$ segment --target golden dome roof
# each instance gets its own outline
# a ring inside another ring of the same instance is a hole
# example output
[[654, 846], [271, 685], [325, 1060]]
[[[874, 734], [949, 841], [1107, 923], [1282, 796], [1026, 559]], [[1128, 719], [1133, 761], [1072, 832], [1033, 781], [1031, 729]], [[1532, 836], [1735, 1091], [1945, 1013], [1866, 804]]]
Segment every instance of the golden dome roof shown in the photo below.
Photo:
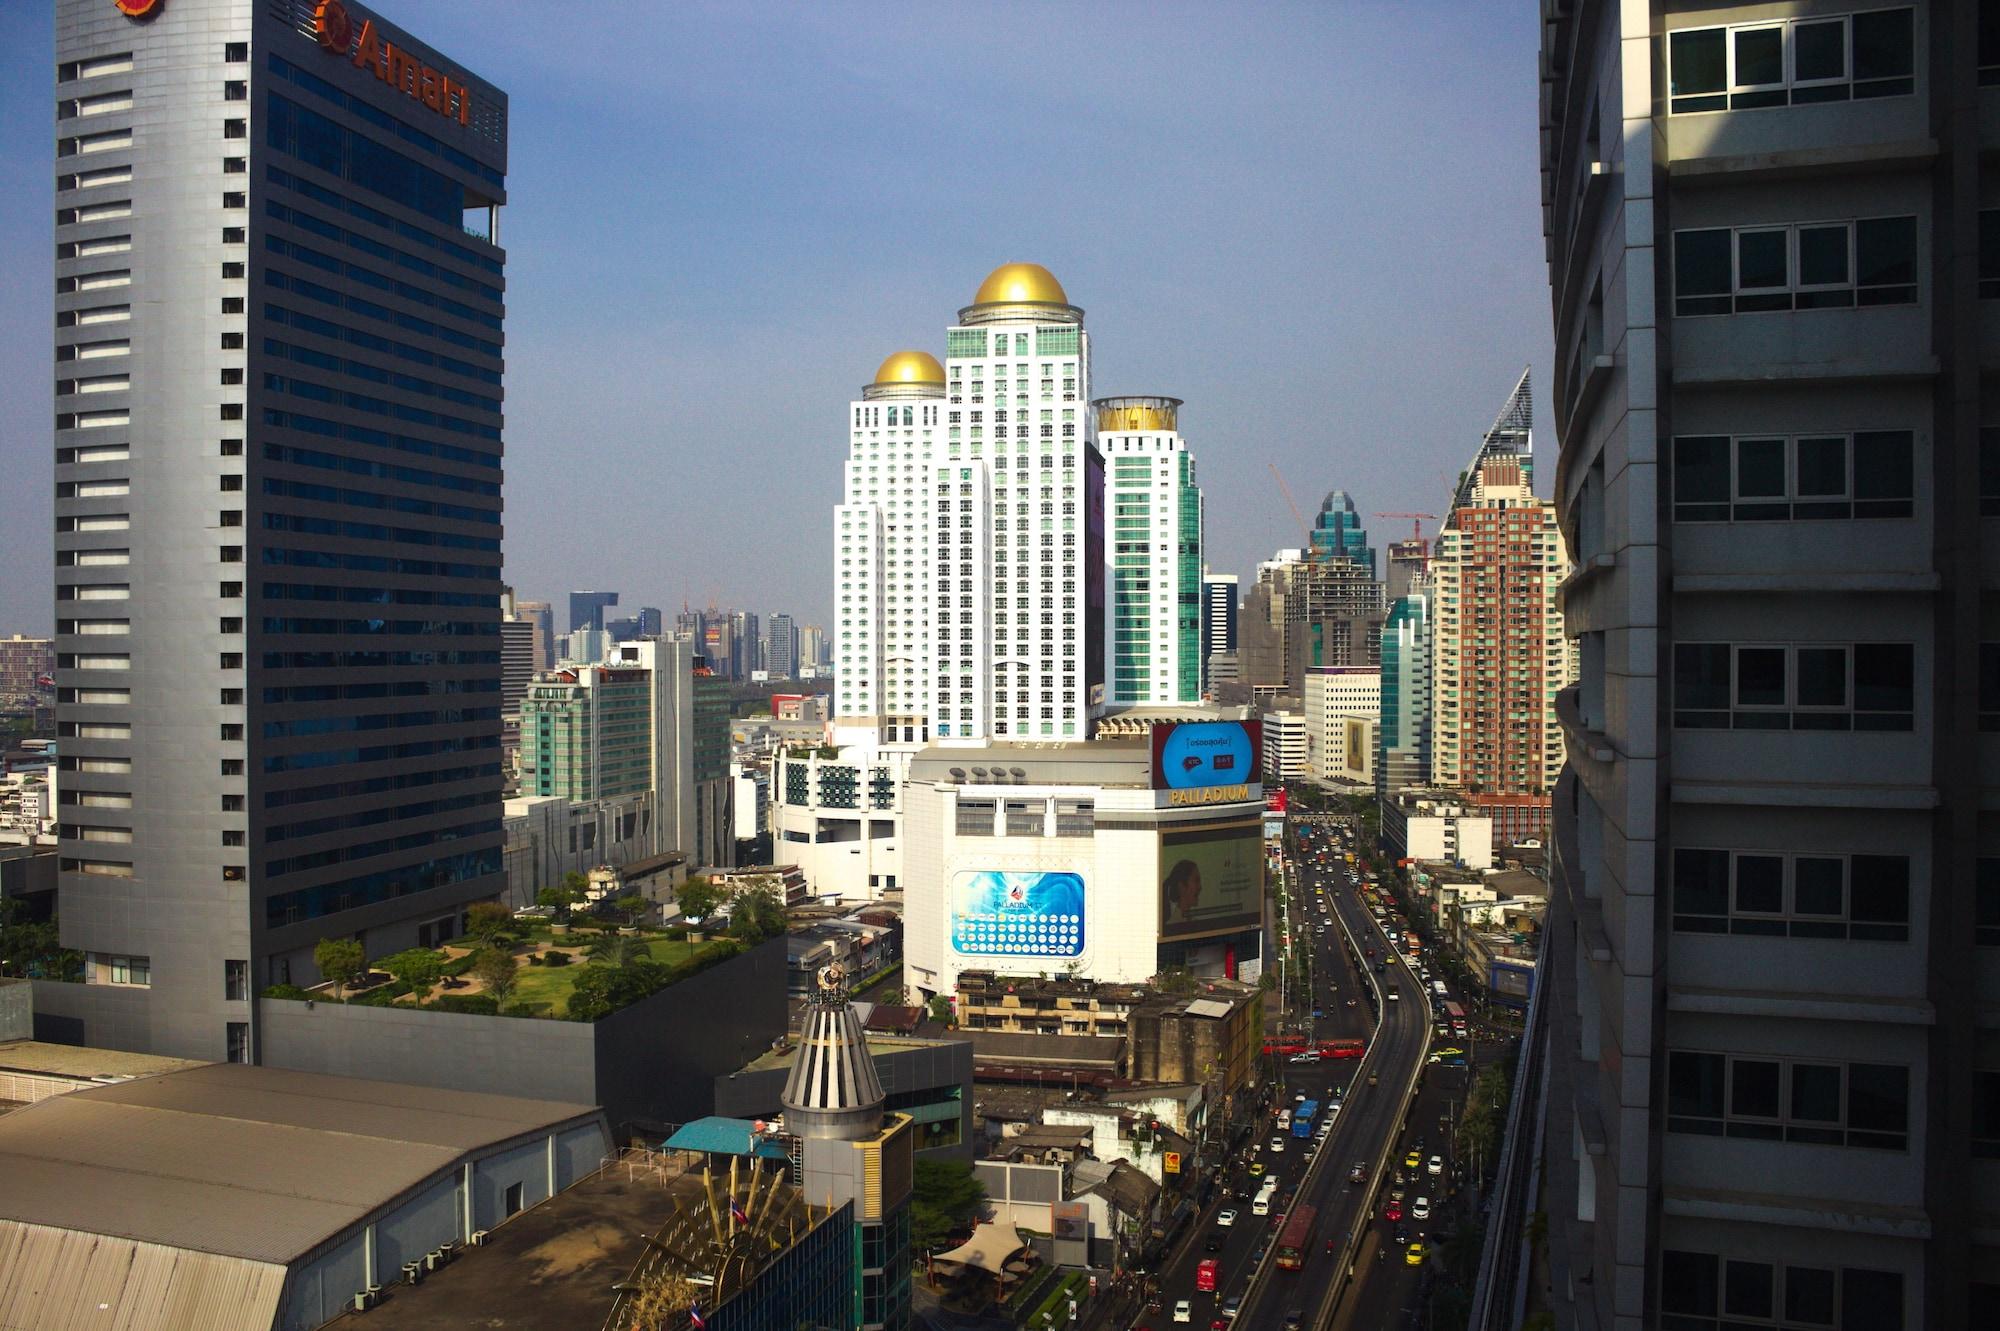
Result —
[[974, 305], [999, 303], [1014, 304], [1026, 303], [1068, 305], [1068, 297], [1058, 280], [1043, 266], [1030, 263], [1008, 263], [996, 268], [980, 285], [974, 301]]
[[943, 367], [932, 355], [919, 350], [903, 350], [890, 355], [881, 365], [873, 381], [875, 385], [914, 384], [944, 384], [946, 377]]

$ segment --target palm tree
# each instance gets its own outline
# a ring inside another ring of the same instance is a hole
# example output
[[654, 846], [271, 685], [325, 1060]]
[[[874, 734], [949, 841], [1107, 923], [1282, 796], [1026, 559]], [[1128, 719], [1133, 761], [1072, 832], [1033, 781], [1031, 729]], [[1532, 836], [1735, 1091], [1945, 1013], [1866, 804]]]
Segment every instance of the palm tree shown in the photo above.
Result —
[[602, 935], [592, 943], [587, 952], [589, 960], [606, 964], [616, 969], [622, 969], [635, 963], [650, 958], [650, 951], [643, 940], [634, 936], [618, 934]]

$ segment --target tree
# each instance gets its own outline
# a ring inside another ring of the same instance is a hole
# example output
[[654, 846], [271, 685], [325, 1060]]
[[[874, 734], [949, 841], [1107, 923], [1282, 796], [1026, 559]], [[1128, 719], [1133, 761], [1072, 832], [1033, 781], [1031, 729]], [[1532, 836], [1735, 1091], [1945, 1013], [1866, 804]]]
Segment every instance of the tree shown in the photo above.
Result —
[[932, 998], [929, 1004], [929, 1015], [932, 1020], [949, 1025], [953, 1016], [952, 1003], [950, 999], [942, 994]]
[[777, 893], [761, 883], [749, 888], [736, 896], [732, 905], [731, 933], [751, 943], [782, 935], [788, 927], [788, 913]]
[[364, 945], [358, 940], [347, 938], [324, 938], [317, 943], [314, 950], [314, 961], [323, 978], [334, 984], [336, 998], [344, 998], [344, 991], [367, 971], [367, 964]]
[[482, 948], [475, 953], [470, 973], [497, 1002], [504, 1002], [514, 989], [519, 978], [515, 959], [505, 951], [490, 946]]
[[647, 912], [651, 905], [650, 901], [643, 893], [631, 892], [618, 897], [613, 904], [629, 925], [635, 923], [639, 917]]
[[914, 1249], [929, 1251], [945, 1245], [954, 1230], [965, 1229], [984, 1207], [988, 1193], [967, 1162], [918, 1160], [915, 1166], [911, 1202], [911, 1242]]
[[476, 902], [467, 909], [467, 930], [469, 935], [490, 947], [513, 925], [513, 913], [508, 907], [498, 901]]
[[432, 949], [424, 948], [412, 948], [381, 959], [379, 964], [399, 982], [407, 986], [420, 1007], [429, 995], [430, 989], [442, 978], [444, 962], [442, 954]]
[[567, 923], [571, 907], [581, 899], [581, 893], [572, 890], [567, 880], [561, 885], [541, 888], [537, 893], [536, 899], [537, 905], [553, 910], [556, 922]]
[[24, 907], [18, 900], [0, 898], [0, 976], [19, 978], [24, 976], [79, 983], [83, 978], [83, 953], [61, 948], [56, 921], [32, 922], [17, 920]]
[[610, 934], [599, 938], [589, 946], [587, 954], [590, 961], [603, 963], [614, 968], [623, 968], [638, 961], [650, 959], [650, 951], [643, 940], [629, 935]]
[[723, 895], [707, 877], [693, 876], [681, 885], [676, 893], [676, 898], [682, 914], [692, 920], [705, 919], [721, 902]]

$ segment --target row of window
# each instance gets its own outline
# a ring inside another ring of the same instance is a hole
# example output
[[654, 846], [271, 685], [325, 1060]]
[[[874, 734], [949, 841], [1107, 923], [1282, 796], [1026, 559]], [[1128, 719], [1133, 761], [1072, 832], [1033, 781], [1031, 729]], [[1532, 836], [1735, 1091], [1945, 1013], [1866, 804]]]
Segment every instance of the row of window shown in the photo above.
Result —
[[1659, 1306], [1661, 1331], [1765, 1331], [1781, 1327], [1830, 1331], [1900, 1331], [1904, 1324], [1904, 1281], [1899, 1272], [1748, 1260], [1715, 1254], [1667, 1249], [1661, 1255]]
[[1681, 642], [1674, 647], [1673, 724], [1680, 728], [1700, 729], [1827, 731], [1908, 731], [1913, 727], [1915, 654], [1910, 643], [1717, 643]]
[[[265, 283], [279, 290], [290, 291], [310, 299], [440, 340], [499, 359], [502, 353], [499, 344], [442, 324], [368, 300], [358, 295], [343, 292], [276, 269], [266, 269]], [[498, 332], [499, 324], [496, 320], [491, 326]]]
[[1905, 1066], [1671, 1049], [1667, 1058], [1667, 1127], [1670, 1132], [1794, 1143], [1903, 1150], [1908, 1146], [1909, 1069]]
[[1670, 112], [1676, 114], [1764, 108], [1910, 95], [1914, 92], [1915, 52], [1913, 10], [1901, 7], [1859, 13], [1680, 30], [1668, 36]]
[[290, 326], [324, 337], [444, 370], [496, 386], [502, 383], [501, 373], [454, 358], [436, 354], [415, 346], [345, 325], [267, 303], [264, 308], [265, 317], [271, 323]]
[[1673, 926], [1677, 931], [1755, 936], [1904, 942], [1910, 937], [1910, 862], [1906, 856], [1859, 854], [1806, 854], [1677, 846], [1672, 856]]
[[496, 305], [505, 304], [502, 289], [443, 265], [382, 242], [320, 217], [309, 211], [289, 206], [274, 199], [266, 199], [266, 215], [274, 220], [286, 223], [306, 232], [325, 238], [486, 299]]
[[1677, 436], [1673, 442], [1674, 520], [1684, 522], [1773, 521], [1907, 518], [1914, 512], [1914, 441], [1910, 431], [1862, 431], [1846, 434]]
[[1685, 317], [1739, 313], [1867, 307], [1914, 303], [1917, 299], [1917, 230], [1913, 215], [1864, 219], [1682, 230], [1674, 233], [1674, 277], [1675, 315]]
[[377, 272], [373, 269], [298, 243], [266, 231], [266, 248], [272, 252], [422, 305], [440, 310], [497, 332], [501, 330], [503, 321], [499, 314], [484, 311], [438, 294], [424, 287], [411, 284]]

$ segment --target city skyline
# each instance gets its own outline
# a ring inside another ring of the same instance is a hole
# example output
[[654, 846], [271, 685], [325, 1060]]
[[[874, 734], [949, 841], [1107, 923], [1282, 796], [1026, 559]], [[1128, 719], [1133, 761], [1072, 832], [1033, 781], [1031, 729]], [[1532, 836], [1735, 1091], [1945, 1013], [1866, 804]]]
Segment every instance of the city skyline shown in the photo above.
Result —
[[[780, 542], [715, 553], [729, 505], [771, 515], [773, 531], [815, 519], [838, 489], [844, 446], [827, 413], [891, 350], [937, 342], [936, 310], [957, 307], [995, 264], [1024, 259], [1056, 270], [1115, 350], [1099, 368], [1095, 392], [1181, 395], [1208, 464], [1209, 564], [1246, 575], [1292, 523], [1267, 461], [1302, 495], [1338, 484], [1356, 493], [1367, 526], [1374, 510], [1437, 510], [1473, 422], [1525, 361], [1545, 371], [1548, 341], [1534, 220], [1532, 88], [1515, 74], [1533, 59], [1532, 15], [1500, 12], [1467, 25], [1441, 5], [1407, 14], [1354, 5], [1329, 15], [1272, 13], [1253, 39], [1205, 29], [1206, 17], [1113, 9], [1065, 20], [1072, 41], [1024, 56], [1008, 74], [954, 70], [948, 56], [978, 35], [969, 25], [908, 15], [872, 25], [864, 46], [833, 9], [778, 29], [776, 16], [648, 13], [599, 9], [583, 21], [516, 15], [502, 32], [461, 7], [410, 0], [393, 17], [468, 56], [517, 95], [515, 194], [502, 223], [509, 260], [507, 580], [525, 597], [556, 600], [577, 587], [619, 587], [633, 603], [785, 606], [801, 624], [832, 621], [828, 588]], [[47, 10], [19, 5], [0, 17], [10, 75], [0, 83], [5, 163], [28, 186], [0, 204], [0, 237], [25, 260], [0, 279], [14, 305], [38, 306], [51, 276], [46, 239], [54, 124], [36, 55], [52, 41]], [[1160, 208], [1089, 208], [935, 228], [985, 176], [945, 131], [911, 131], [924, 105], [985, 95], [1022, 108], [1018, 127], [984, 161], [1054, 194], [1160, 198]], [[0, 504], [26, 518], [48, 511], [47, 421], [37, 398], [25, 393], [0, 404], [0, 429], [25, 461], [0, 481]], [[1138, 85], [1077, 60], [1115, 30], [1141, 66], [1177, 71], [1188, 97], [1132, 116]], [[52, 572], [42, 554], [0, 581], [0, 625], [46, 633]], [[46, 337], [30, 322], [0, 332], [0, 364], [14, 383], [52, 375]], [[811, 59], [843, 74], [817, 82], [814, 114], [734, 78], [756, 60], [762, 88], [796, 84], [782, 70]], [[646, 513], [653, 540], [578, 544], [575, 517]], [[617, 208], [580, 215], [569, 203], [624, 167], [658, 174]], [[770, 383], [742, 376], [741, 363], [828, 319], [843, 324], [841, 337], [775, 357]], [[881, 209], [877, 167], [899, 144], [936, 162]], [[604, 127], [627, 122], [684, 126], [683, 153], [642, 154]], [[670, 91], [639, 77], [669, 44], [713, 53]], [[1422, 97], [1389, 79], [1395, 51], [1451, 67]], [[1413, 395], [1397, 387], [1429, 364], [1457, 366], [1450, 383]], [[1245, 216], [1230, 199], [1263, 197], [1294, 223], [1274, 242], [1271, 215]], [[1285, 92], [1267, 102], [1236, 75], [1270, 66]], [[711, 443], [759, 452], [757, 468], [712, 465]], [[1400, 181], [1419, 160], [1453, 178], [1450, 191]], [[1436, 143], [1417, 127], [1441, 114], [1464, 127], [1463, 137]], [[880, 49], [908, 53], [891, 78], [871, 66]], [[1422, 255], [1401, 277], [1373, 255]], [[1312, 237], [1350, 236], [1339, 253], [1323, 253]], [[1092, 157], [1030, 146], [1090, 143]], [[606, 305], [611, 291], [629, 292], [628, 314]], [[952, 237], [918, 251], [910, 235]], [[1272, 432], [1270, 418], [1308, 423]]]

